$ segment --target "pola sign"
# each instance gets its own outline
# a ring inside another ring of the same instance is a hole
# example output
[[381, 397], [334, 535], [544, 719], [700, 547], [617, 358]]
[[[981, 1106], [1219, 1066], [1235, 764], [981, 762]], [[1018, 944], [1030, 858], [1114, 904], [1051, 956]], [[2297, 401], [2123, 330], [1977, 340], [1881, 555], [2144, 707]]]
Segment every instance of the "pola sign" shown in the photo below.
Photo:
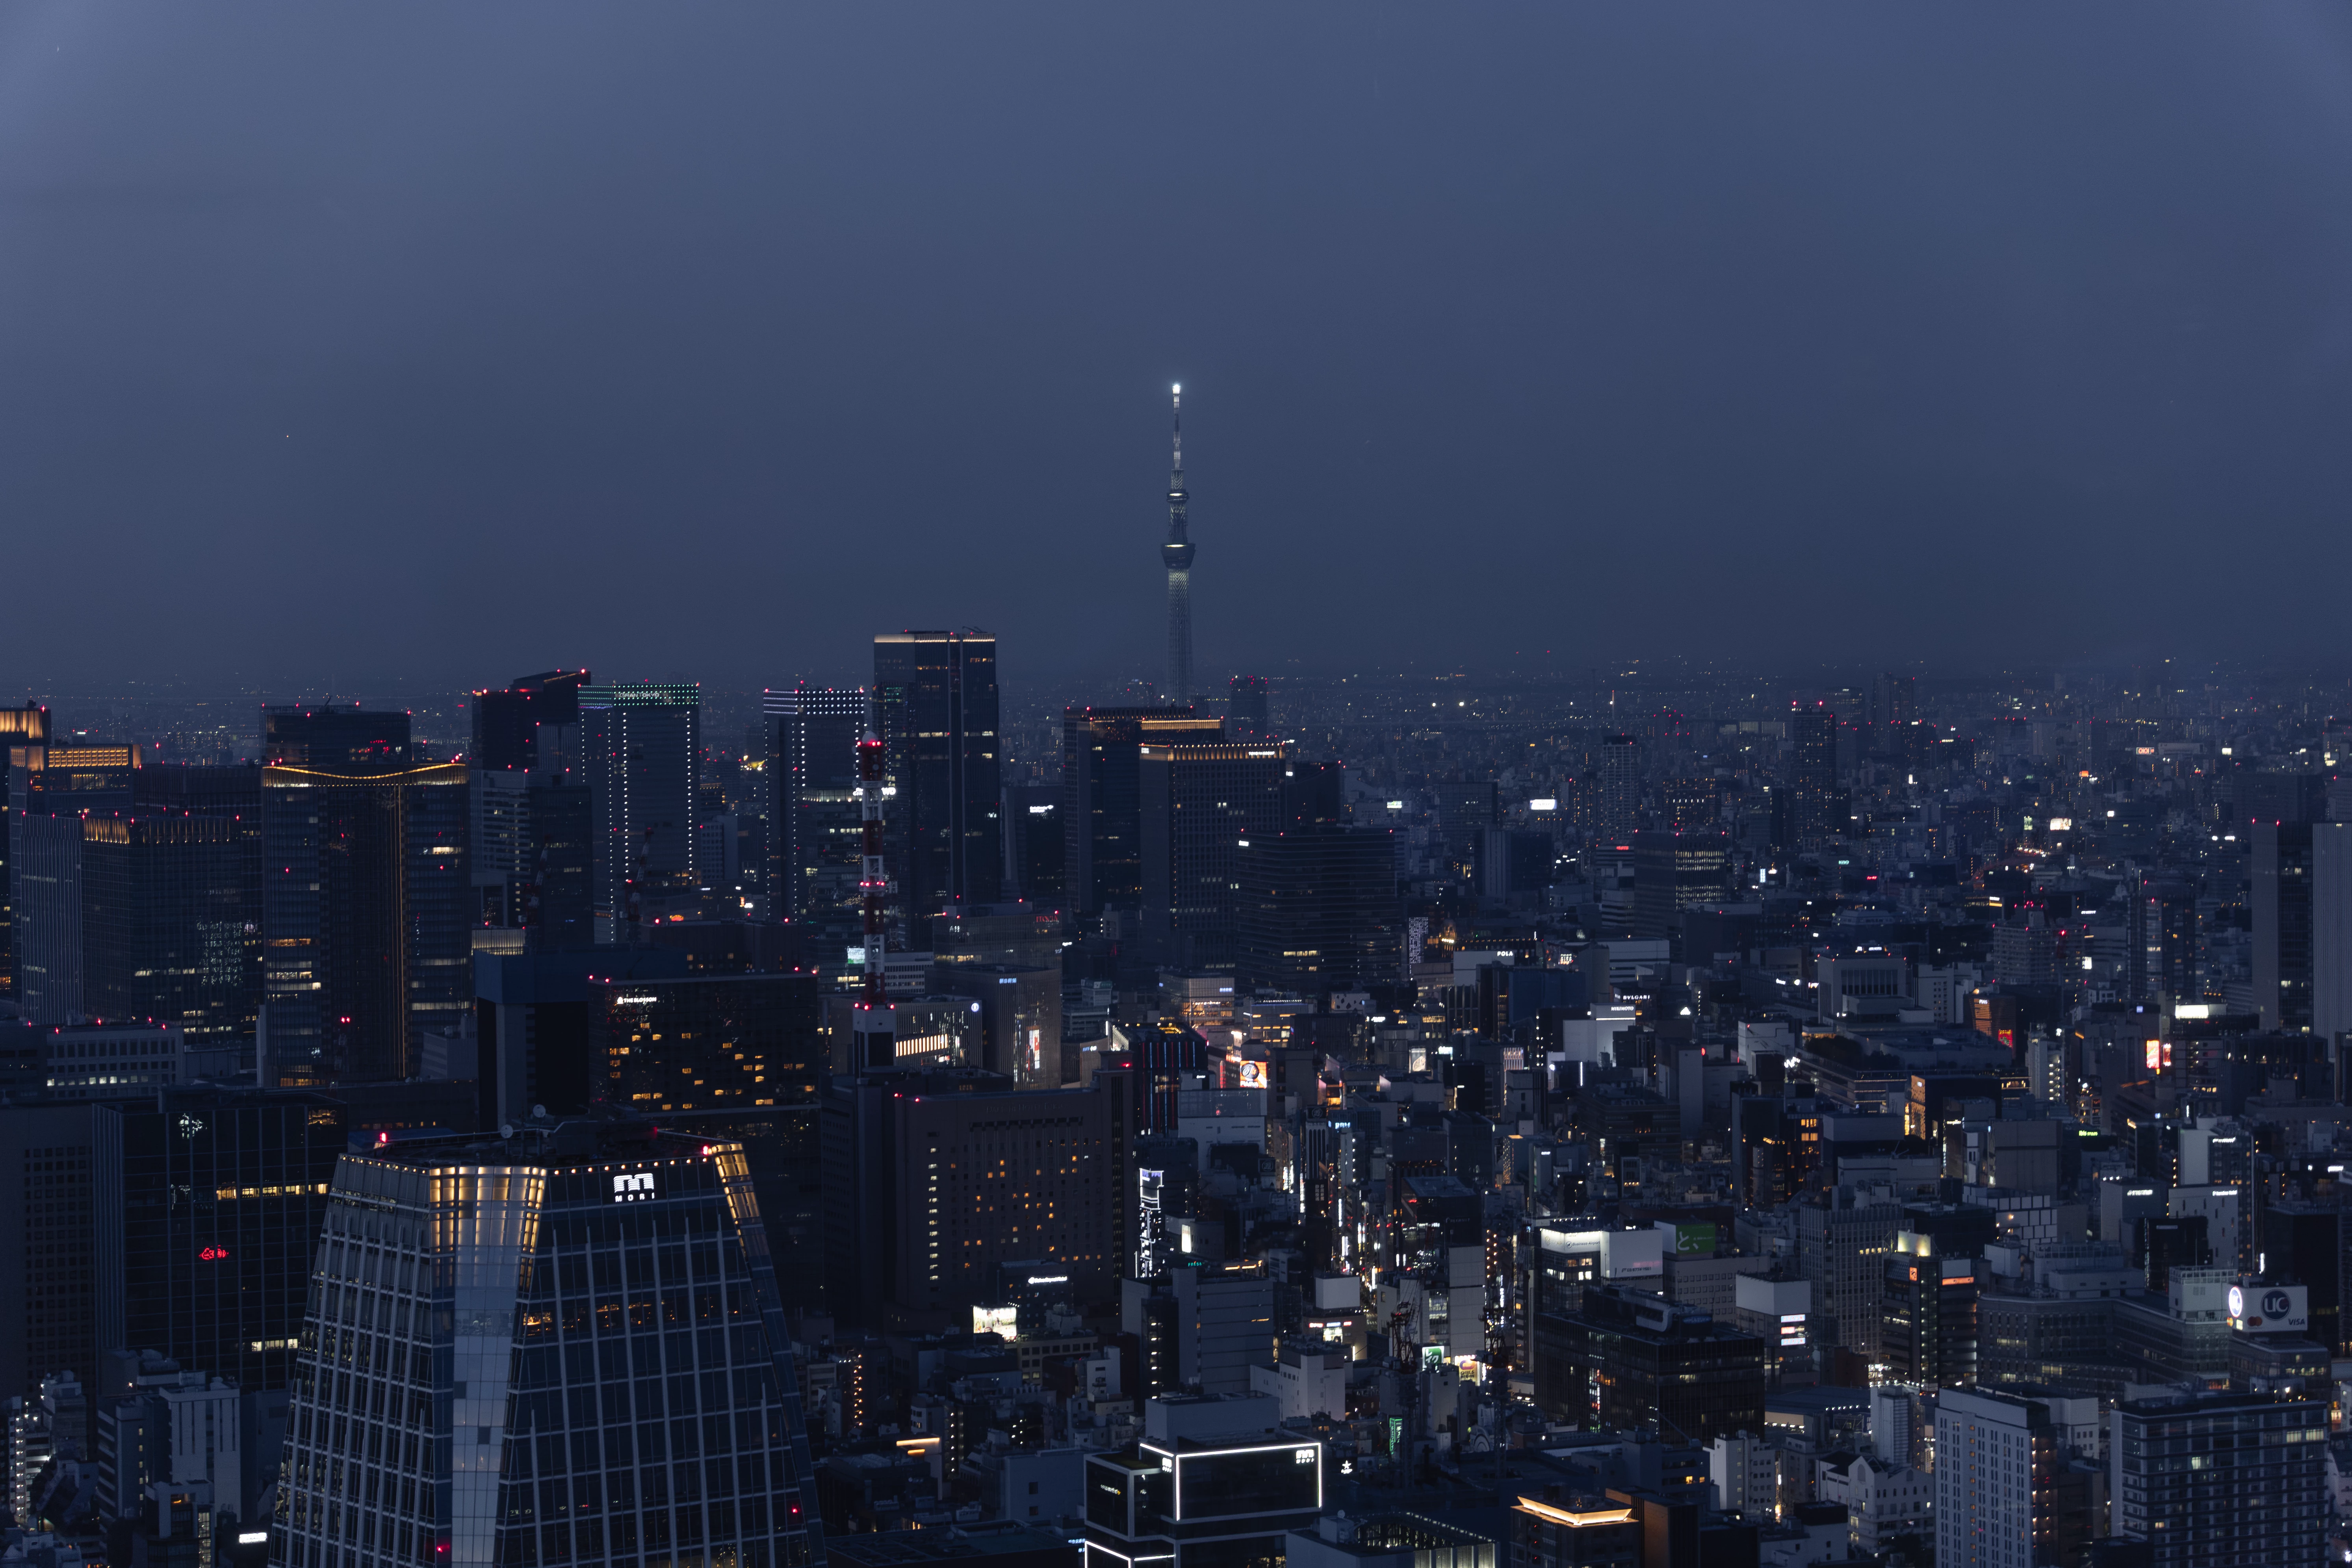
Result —
[[2227, 1295], [2227, 1304], [2231, 1328], [2243, 1331], [2261, 1333], [2300, 1333], [2308, 1331], [2308, 1287], [2232, 1284]]

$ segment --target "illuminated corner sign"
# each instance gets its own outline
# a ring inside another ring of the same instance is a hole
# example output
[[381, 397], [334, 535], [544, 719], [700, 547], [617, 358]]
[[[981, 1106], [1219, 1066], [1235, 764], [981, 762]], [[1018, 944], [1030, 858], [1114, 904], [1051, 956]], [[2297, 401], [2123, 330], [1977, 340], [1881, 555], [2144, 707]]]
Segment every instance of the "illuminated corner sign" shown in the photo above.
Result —
[[650, 1201], [656, 1197], [655, 1174], [651, 1172], [615, 1173], [612, 1181], [614, 1203]]
[[1302, 1465], [1312, 1465], [1315, 1461], [1317, 1450], [1312, 1447], [1296, 1449], [1294, 1455], [1295, 1463]]
[[266, 1530], [257, 1531], [241, 1531], [236, 1538], [239, 1544], [244, 1545], [263, 1544], [268, 1541], [268, 1533]]

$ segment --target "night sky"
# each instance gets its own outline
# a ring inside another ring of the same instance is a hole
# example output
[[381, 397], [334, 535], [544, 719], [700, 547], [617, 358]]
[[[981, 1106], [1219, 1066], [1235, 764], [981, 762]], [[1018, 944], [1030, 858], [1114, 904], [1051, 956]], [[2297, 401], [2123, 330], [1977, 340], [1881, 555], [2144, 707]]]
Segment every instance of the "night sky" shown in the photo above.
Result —
[[1158, 669], [1169, 383], [1184, 382], [1202, 675], [1449, 664], [1492, 669], [1683, 655], [1759, 664], [1916, 659], [1946, 668], [2186, 655], [2341, 660], [2352, 429], [2352, 13], [2298, 5], [1341, 5], [84, 4], [0, 8], [0, 684], [36, 689], [141, 678], [352, 687], [395, 676], [481, 682], [550, 665], [746, 684], [857, 673], [874, 630], [972, 624], [998, 632], [1013, 680]]

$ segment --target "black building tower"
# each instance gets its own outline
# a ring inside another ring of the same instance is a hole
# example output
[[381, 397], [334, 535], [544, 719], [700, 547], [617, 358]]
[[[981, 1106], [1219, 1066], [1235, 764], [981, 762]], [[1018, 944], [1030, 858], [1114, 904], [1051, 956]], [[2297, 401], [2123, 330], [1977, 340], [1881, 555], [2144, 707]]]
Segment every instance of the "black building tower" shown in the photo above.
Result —
[[1142, 895], [1140, 756], [1143, 744], [1211, 743], [1222, 738], [1222, 721], [1197, 714], [1192, 707], [1072, 707], [1065, 710], [1062, 755], [1065, 907], [1084, 914], [1139, 908]]
[[908, 940], [920, 949], [930, 916], [946, 910], [997, 902], [1002, 895], [1001, 788], [996, 644], [992, 635], [973, 631], [911, 631], [878, 636], [875, 644], [875, 721], [885, 748], [890, 795], [887, 815], [888, 874], [896, 906], [908, 922]]
[[262, 813], [258, 767], [159, 766], [133, 773], [134, 805], [129, 814], [88, 816], [81, 821], [82, 1011], [108, 1019], [148, 1018], [182, 1026], [191, 1045], [226, 1045], [251, 1037], [261, 994]]
[[419, 763], [411, 758], [407, 714], [283, 708], [265, 711], [263, 796], [264, 1080], [307, 1085], [406, 1078], [421, 1034], [456, 1030], [472, 1004], [471, 933], [474, 915], [468, 868], [467, 770], [463, 763]]
[[837, 963], [840, 950], [856, 943], [859, 936], [861, 829], [856, 750], [867, 716], [866, 691], [800, 687], [763, 693], [763, 711], [768, 741], [767, 775], [770, 793], [770, 895], [772, 914], [803, 927], [803, 950]]
[[1231, 738], [1241, 740], [1269, 738], [1271, 731], [1267, 680], [1264, 676], [1236, 675], [1230, 679], [1227, 712], [1227, 726]]

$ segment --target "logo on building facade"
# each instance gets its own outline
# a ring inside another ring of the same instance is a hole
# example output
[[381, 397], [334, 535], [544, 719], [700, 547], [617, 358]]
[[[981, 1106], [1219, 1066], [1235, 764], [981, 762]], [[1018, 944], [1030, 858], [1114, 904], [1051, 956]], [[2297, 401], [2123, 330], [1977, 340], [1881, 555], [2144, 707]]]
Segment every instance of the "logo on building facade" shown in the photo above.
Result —
[[613, 1203], [650, 1201], [656, 1197], [655, 1176], [651, 1171], [615, 1174], [613, 1179]]

